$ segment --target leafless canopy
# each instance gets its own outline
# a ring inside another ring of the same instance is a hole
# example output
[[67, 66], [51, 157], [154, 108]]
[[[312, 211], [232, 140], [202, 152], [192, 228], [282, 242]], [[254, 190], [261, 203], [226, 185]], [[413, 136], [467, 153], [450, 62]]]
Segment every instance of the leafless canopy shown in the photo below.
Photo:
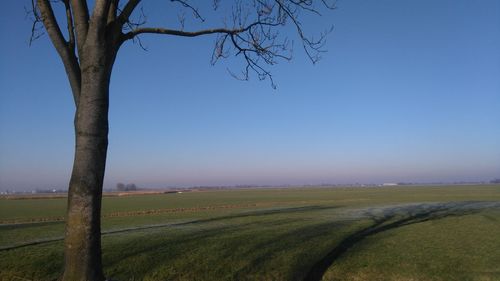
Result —
[[[204, 12], [200, 10], [195, 1], [187, 0], [163, 0], [184, 9], [177, 17], [181, 25], [178, 29], [162, 26], [148, 26], [145, 16], [140, 5], [141, 0], [95, 0], [93, 12], [89, 13], [89, 8], [85, 0], [32, 0], [30, 14], [33, 18], [33, 25], [30, 43], [41, 35], [40, 24], [44, 24], [47, 32], [63, 60], [68, 74], [73, 73], [75, 79], [70, 79], [74, 91], [79, 87], [78, 76], [80, 72], [78, 59], [81, 55], [89, 27], [94, 17], [101, 15], [102, 20], [106, 21], [107, 34], [112, 34], [116, 50], [127, 40], [137, 42], [144, 47], [139, 36], [143, 34], [159, 34], [176, 36], [193, 37], [212, 34], [217, 35], [211, 61], [214, 65], [219, 59], [234, 55], [243, 58], [245, 63], [241, 73], [230, 72], [234, 77], [248, 81], [250, 73], [255, 73], [260, 80], [269, 78], [273, 87], [275, 87], [271, 73], [266, 67], [276, 64], [280, 60], [291, 60], [292, 54], [293, 38], [297, 38], [306, 54], [313, 63], [317, 62], [323, 50], [326, 36], [332, 29], [318, 31], [312, 36], [306, 35], [299, 16], [320, 15], [321, 10], [335, 9], [335, 0], [245, 0], [229, 1], [223, 4], [230, 6], [231, 11], [228, 18], [221, 20], [218, 27], [214, 27], [205, 20]], [[200, 21], [199, 26], [206, 26], [208, 28], [190, 31], [185, 29], [185, 12], [191, 13], [195, 19]], [[54, 9], [59, 3], [65, 10], [65, 19], [56, 19]], [[223, 3], [219, 0], [212, 0], [212, 11], [204, 11], [215, 15], [220, 9]], [[287, 24], [296, 31], [296, 36], [290, 36], [283, 27]], [[66, 21], [67, 31], [64, 35], [58, 22]]]

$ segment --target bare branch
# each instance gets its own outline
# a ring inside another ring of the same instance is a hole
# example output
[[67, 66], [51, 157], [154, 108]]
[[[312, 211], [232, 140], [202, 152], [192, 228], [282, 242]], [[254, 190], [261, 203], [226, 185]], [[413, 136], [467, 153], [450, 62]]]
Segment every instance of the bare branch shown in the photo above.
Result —
[[109, 9], [107, 18], [107, 22], [108, 24], [112, 22], [116, 19], [117, 13], [118, 12], [119, 0], [111, 0], [110, 6]]
[[[323, 32], [318, 40], [310, 39], [306, 38], [303, 32], [301, 24], [298, 19], [297, 12], [297, 8], [303, 9], [317, 13], [315, 9], [309, 7], [312, 6], [312, 1], [307, 1], [301, 0], [297, 1], [289, 0], [292, 4], [286, 5], [283, 1], [275, 0], [275, 2], [279, 7], [279, 12], [284, 14], [288, 18], [292, 21], [296, 28], [298, 34], [302, 42], [303, 48], [310, 60], [315, 63], [320, 59], [319, 54], [322, 50], [321, 48], [323, 47], [326, 34]], [[324, 0], [323, 3], [327, 3]]]
[[111, 0], [95, 0], [94, 7], [91, 17], [91, 24], [93, 23], [92, 22], [97, 20], [102, 21], [107, 20], [108, 12], [112, 2], [115, 2]]
[[33, 42], [39, 38], [44, 34], [42, 30], [43, 28], [43, 23], [41, 19], [41, 16], [37, 7], [35, 3], [36, 0], [31, 0], [31, 9], [27, 9], [25, 6], [26, 16], [28, 17], [33, 15], [32, 22], [31, 34], [29, 42], [29, 46], [31, 46]]
[[65, 0], [63, 1], [64, 3], [66, 12], [67, 24], [68, 33], [69, 37], [68, 44], [69, 50], [73, 53], [74, 53], [75, 47], [75, 38], [73, 21], [71, 9], [69, 2], [69, 0]]
[[76, 105], [78, 104], [81, 84], [80, 69], [77, 59], [70, 47], [68, 42], [66, 42], [58, 25], [49, 0], [37, 0], [38, 6], [40, 13], [40, 18], [43, 23], [48, 34], [56, 50], [61, 58], [67, 74], [71, 86], [74, 99]]
[[147, 18], [144, 12], [142, 6], [140, 9], [140, 13], [138, 18], [133, 20], [129, 18], [124, 24], [121, 28], [122, 28], [122, 31], [128, 31], [136, 29], [146, 23]]
[[[321, 15], [318, 5], [328, 9], [334, 9], [336, 0], [254, 0], [245, 2], [241, 0], [235, 0], [231, 6], [232, 10], [231, 16], [232, 26], [224, 25], [220, 28], [211, 28], [194, 31], [184, 31], [184, 17], [180, 17], [181, 30], [162, 27], [141, 27], [146, 21], [133, 24], [127, 19], [124, 26], [126, 31], [121, 38], [121, 42], [138, 39], [140, 34], [157, 34], [189, 37], [216, 34], [217, 36], [211, 60], [213, 65], [221, 58], [227, 58], [232, 52], [236, 56], [242, 57], [246, 64], [241, 75], [230, 74], [241, 80], [247, 80], [251, 71], [261, 80], [269, 78], [273, 87], [275, 87], [271, 72], [266, 69], [265, 65], [274, 65], [280, 60], [290, 60], [292, 56], [292, 50], [293, 42], [279, 32], [279, 27], [291, 23], [294, 28], [304, 50], [311, 62], [316, 63], [320, 58], [320, 53], [325, 52], [323, 48], [326, 41], [326, 36], [332, 29], [321, 32], [315, 37], [306, 36], [299, 17], [303, 11], [315, 15]], [[190, 0], [170, 0], [180, 4], [187, 9], [192, 11], [194, 15], [204, 21], [198, 9], [191, 5]], [[214, 0], [213, 9], [219, 8], [220, 0]], [[129, 0], [129, 4], [135, 0]]]
[[140, 2], [142, 0], [129, 0], [126, 4], [121, 13], [118, 17], [118, 23], [119, 25], [123, 25], [127, 22], [128, 22], [131, 15]]
[[67, 47], [66, 42], [61, 31], [54, 15], [52, 7], [49, 0], [38, 0], [38, 6], [40, 13], [40, 19], [43, 23], [48, 34], [52, 42], [58, 53], [63, 53], [67, 52]]
[[123, 40], [128, 40], [133, 38], [138, 35], [147, 33], [152, 34], [159, 34], [179, 36], [186, 37], [195, 37], [203, 35], [222, 33], [227, 34], [235, 34], [247, 31], [254, 26], [261, 24], [264, 25], [274, 25], [272, 24], [256, 22], [248, 26], [243, 28], [235, 29], [221, 28], [200, 30], [198, 31], [188, 31], [178, 30], [163, 28], [153, 28], [149, 27], [139, 28], [133, 30], [123, 35]]
[[89, 25], [89, 31], [91, 31], [90, 38], [93, 38], [90, 40], [105, 40], [104, 36], [105, 34], [104, 30], [107, 28], [107, 19], [109, 11], [111, 4], [112, 0], [95, 0], [94, 7], [90, 20]]
[[182, 0], [171, 0], [171, 2], [177, 2], [179, 3], [186, 8], [190, 9], [193, 13], [194, 17], [201, 20], [203, 23], [205, 20], [200, 14], [198, 9], [187, 2], [188, 1]]
[[79, 56], [80, 58], [87, 35], [89, 23], [89, 13], [86, 0], [70, 0], [70, 4], [74, 19], [74, 28], [76, 35], [77, 45]]

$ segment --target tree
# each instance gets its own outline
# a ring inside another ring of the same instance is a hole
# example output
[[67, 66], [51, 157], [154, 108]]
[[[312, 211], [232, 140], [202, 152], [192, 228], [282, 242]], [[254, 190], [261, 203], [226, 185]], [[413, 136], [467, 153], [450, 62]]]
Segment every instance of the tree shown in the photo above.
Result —
[[[241, 74], [233, 76], [246, 81], [251, 73], [255, 73], [260, 80], [269, 79], [274, 88], [273, 75], [264, 67], [276, 64], [279, 59], [291, 60], [291, 41], [278, 31], [289, 23], [294, 29], [307, 56], [314, 62], [318, 60], [328, 31], [320, 33], [317, 39], [306, 37], [298, 15], [304, 12], [319, 16], [319, 9], [333, 9], [335, 5], [327, 0], [265, 0], [231, 1], [230, 26], [226, 21], [219, 27], [190, 31], [160, 27], [145, 27], [142, 18], [134, 22], [133, 15], [142, 0], [127, 0], [124, 4], [117, 0], [95, 0], [90, 8], [86, 0], [32, 0], [32, 10], [34, 21], [32, 32], [32, 39], [39, 37], [37, 25], [42, 24], [62, 62], [70, 85], [76, 110], [74, 122], [76, 138], [74, 162], [69, 187], [65, 239], [65, 267], [62, 280], [104, 280], [101, 262], [100, 219], [102, 190], [108, 142], [108, 120], [109, 88], [112, 70], [119, 49], [127, 41], [137, 41], [141, 44], [139, 35], [146, 34], [193, 37], [213, 34], [217, 37], [212, 57], [212, 64], [232, 54], [243, 59], [245, 65]], [[189, 0], [171, 0], [172, 5], [176, 4], [192, 12], [194, 16], [204, 24], [205, 20], [197, 7], [193, 6]], [[53, 6], [60, 2], [65, 10], [64, 19], [57, 19]], [[213, 5], [215, 10], [219, 9], [221, 0], [214, 0]], [[66, 27], [57, 23], [66, 21]], [[67, 32], [62, 33], [62, 28], [66, 28]], [[185, 26], [182, 18], [180, 26]]]
[[119, 191], [134, 191], [138, 189], [137, 187], [134, 183], [128, 184], [119, 183], [116, 185], [116, 189]]
[[117, 183], [116, 188], [118, 191], [124, 191], [125, 189], [125, 184], [121, 183]]
[[127, 184], [125, 188], [126, 191], [133, 191], [137, 190], [137, 186], [133, 183], [131, 184]]

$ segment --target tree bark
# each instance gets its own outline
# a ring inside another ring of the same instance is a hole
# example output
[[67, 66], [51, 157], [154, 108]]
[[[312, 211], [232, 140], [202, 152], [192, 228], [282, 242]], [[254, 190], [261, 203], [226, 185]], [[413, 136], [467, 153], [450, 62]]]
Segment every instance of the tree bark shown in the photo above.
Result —
[[62, 281], [99, 281], [104, 280], [101, 258], [101, 232], [100, 228], [101, 206], [101, 199], [108, 143], [108, 119], [109, 97], [109, 85], [112, 65], [114, 61], [114, 55], [107, 52], [104, 46], [90, 46], [86, 51], [81, 63], [81, 73], [82, 81], [79, 101], [75, 116], [75, 135], [76, 145], [73, 168], [69, 187], [67, 216], [65, 238], [65, 269]]

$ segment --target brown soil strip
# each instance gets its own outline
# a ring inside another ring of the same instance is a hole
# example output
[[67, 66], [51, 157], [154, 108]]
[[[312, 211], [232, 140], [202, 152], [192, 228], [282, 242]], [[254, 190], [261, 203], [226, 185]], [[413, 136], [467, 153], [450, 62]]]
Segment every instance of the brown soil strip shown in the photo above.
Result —
[[[103, 213], [102, 218], [128, 217], [132, 216], [136, 216], [155, 215], [169, 213], [192, 212], [215, 210], [228, 209], [247, 208], [256, 207], [264, 204], [257, 204], [252, 204], [227, 205], [211, 206], [200, 207], [180, 208], [175, 208], [155, 209], [143, 210], [120, 212], [115, 212], [104, 214]], [[0, 225], [30, 224], [39, 223], [56, 222], [60, 222], [65, 221], [65, 217], [60, 216], [58, 217], [45, 217], [37, 218], [15, 219], [8, 219], [0, 220]]]

